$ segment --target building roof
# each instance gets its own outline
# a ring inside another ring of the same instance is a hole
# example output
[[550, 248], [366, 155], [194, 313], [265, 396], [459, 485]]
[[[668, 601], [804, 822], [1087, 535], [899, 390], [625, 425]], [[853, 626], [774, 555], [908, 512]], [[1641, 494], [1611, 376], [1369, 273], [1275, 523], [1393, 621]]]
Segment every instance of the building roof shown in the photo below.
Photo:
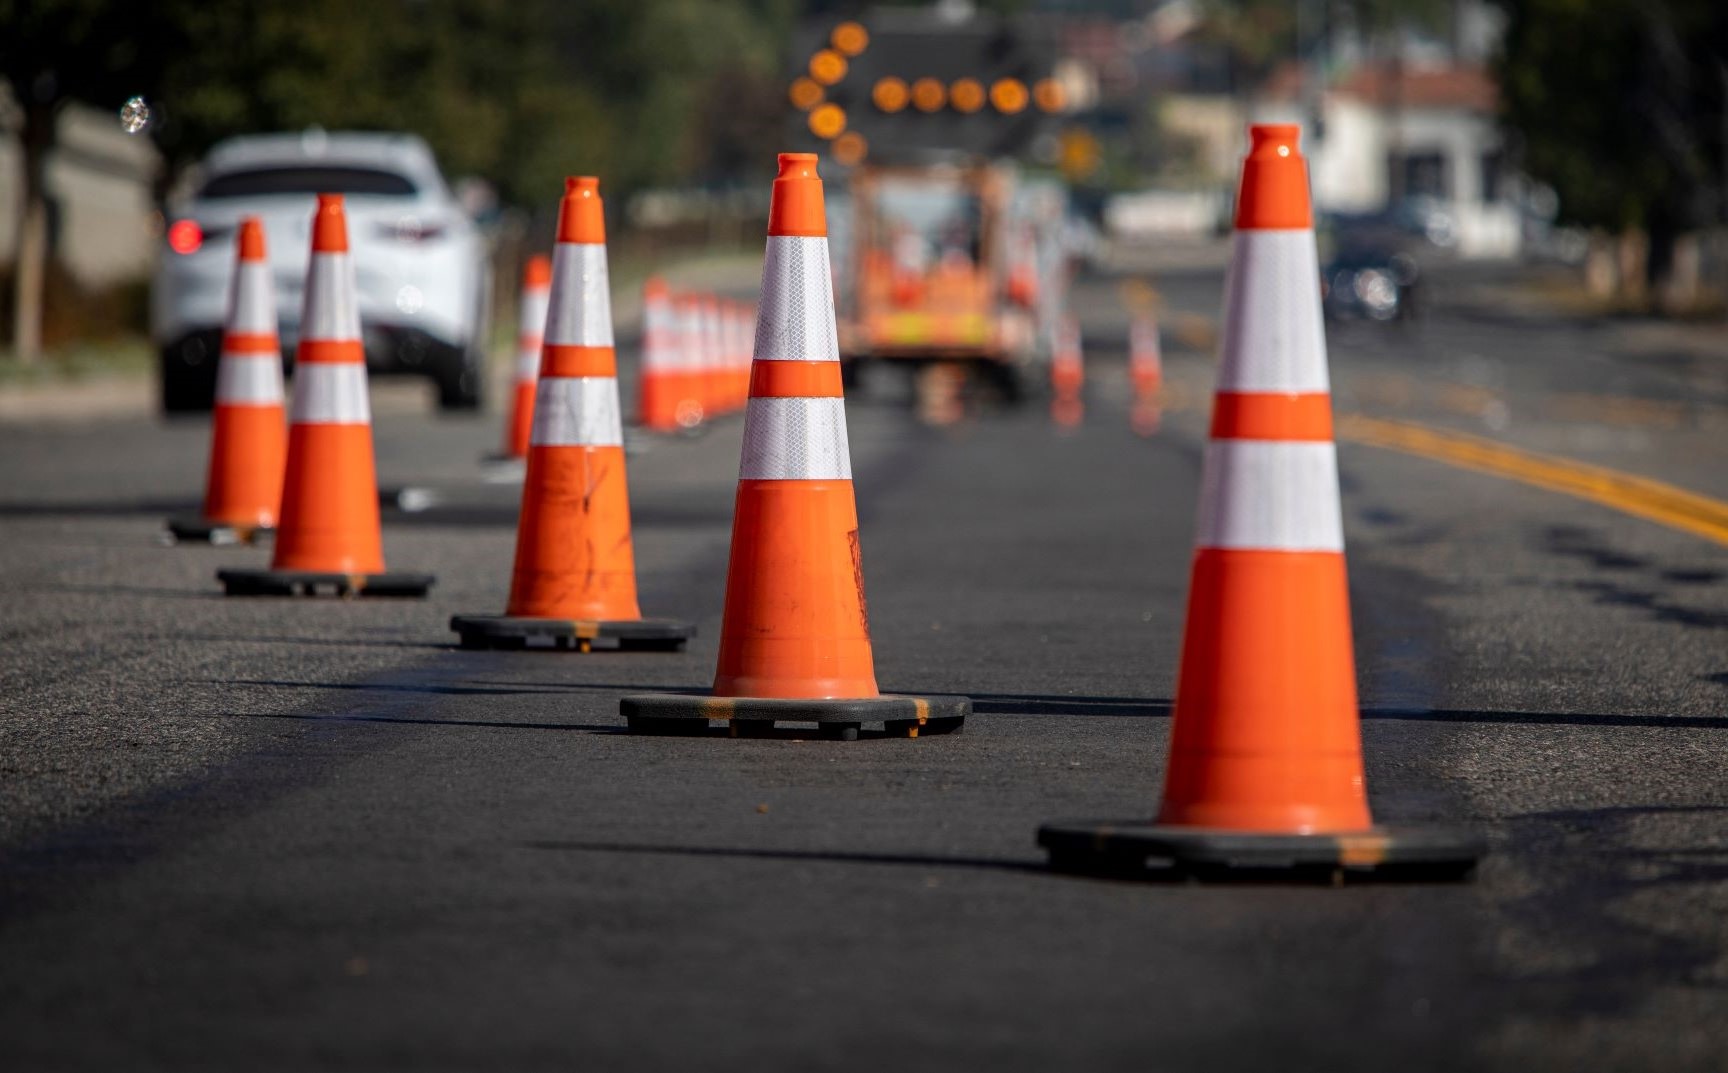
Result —
[[[1484, 114], [1493, 112], [1497, 107], [1498, 93], [1496, 85], [1484, 68], [1472, 66], [1405, 66], [1395, 72], [1390, 63], [1360, 65], [1336, 81], [1327, 92], [1378, 106], [1395, 104], [1410, 108], [1453, 109]], [[1292, 62], [1275, 69], [1266, 81], [1263, 92], [1266, 97], [1277, 100], [1295, 99], [1301, 91], [1303, 70]]]

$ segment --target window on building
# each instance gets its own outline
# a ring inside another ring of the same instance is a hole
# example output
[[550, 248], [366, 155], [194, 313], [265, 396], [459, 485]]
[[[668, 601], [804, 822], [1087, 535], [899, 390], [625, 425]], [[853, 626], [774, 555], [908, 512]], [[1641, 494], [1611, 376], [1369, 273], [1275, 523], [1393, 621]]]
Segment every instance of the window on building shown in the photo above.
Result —
[[1451, 198], [1445, 156], [1436, 150], [1389, 155], [1388, 163], [1392, 190], [1402, 198], [1423, 196], [1446, 200]]
[[1481, 200], [1486, 204], [1498, 203], [1504, 199], [1506, 192], [1504, 187], [1505, 177], [1505, 164], [1503, 151], [1497, 149], [1483, 153], [1481, 157]]

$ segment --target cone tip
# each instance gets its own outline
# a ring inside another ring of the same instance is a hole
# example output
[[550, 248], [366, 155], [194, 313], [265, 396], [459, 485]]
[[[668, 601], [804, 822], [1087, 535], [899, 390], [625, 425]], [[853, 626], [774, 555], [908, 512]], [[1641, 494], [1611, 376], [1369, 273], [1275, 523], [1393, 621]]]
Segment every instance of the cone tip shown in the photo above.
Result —
[[550, 259], [543, 255], [537, 254], [530, 257], [526, 264], [524, 271], [524, 285], [533, 288], [544, 288], [550, 285], [552, 273], [552, 267]]
[[261, 218], [254, 216], [246, 216], [241, 219], [239, 237], [239, 260], [257, 262], [266, 260], [265, 234]]
[[336, 253], [348, 251], [347, 233], [345, 221], [344, 200], [341, 194], [319, 193], [317, 197], [317, 208], [315, 216], [312, 248], [314, 252]]
[[1251, 142], [1250, 157], [1300, 157], [1299, 147], [1301, 128], [1296, 124], [1250, 124], [1249, 131]]
[[663, 297], [669, 294], [669, 288], [664, 278], [657, 275], [648, 277], [644, 284], [644, 292], [651, 297]]
[[1299, 150], [1300, 126], [1293, 124], [1253, 124], [1249, 126], [1250, 148], [1243, 164], [1234, 226], [1239, 230], [1297, 230], [1312, 228], [1312, 215], [1306, 163]]
[[813, 153], [796, 153], [789, 152], [778, 154], [778, 178], [784, 179], [789, 178], [814, 179], [820, 178], [817, 170], [818, 156]]
[[778, 157], [778, 173], [772, 187], [768, 232], [770, 236], [826, 237], [826, 218], [824, 204], [823, 184], [817, 170], [818, 157], [812, 153], [780, 153]]
[[561, 243], [605, 244], [604, 218], [599, 191], [599, 178], [592, 176], [572, 176], [565, 179], [565, 192], [560, 207], [557, 241]]

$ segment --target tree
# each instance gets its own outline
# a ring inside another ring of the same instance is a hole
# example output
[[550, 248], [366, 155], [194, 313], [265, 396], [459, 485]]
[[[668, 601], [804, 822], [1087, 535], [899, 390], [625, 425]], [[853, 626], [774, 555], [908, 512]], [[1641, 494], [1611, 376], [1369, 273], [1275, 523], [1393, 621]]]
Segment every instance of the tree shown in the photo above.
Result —
[[[789, 0], [382, 0], [249, 0], [241, 4], [202, 0], [0, 0], [0, 65], [24, 111], [25, 192], [17, 273], [15, 351], [26, 361], [37, 356], [44, 270], [50, 253], [43, 173], [59, 110], [71, 99], [114, 109], [134, 93], [149, 98], [156, 115], [151, 131], [169, 166], [161, 187], [223, 137], [247, 132], [322, 127], [409, 131], [425, 136], [449, 173], [485, 175], [509, 202], [543, 206], [556, 196], [561, 176], [576, 171], [602, 174], [618, 200], [639, 186], [683, 180], [701, 168], [734, 167], [748, 155], [738, 143], [773, 132], [755, 113], [782, 106], [775, 76], [792, 12]], [[722, 152], [704, 152], [718, 138]]]
[[1724, 216], [1724, 108], [1728, 6], [1717, 0], [1503, 0], [1510, 19], [1498, 68], [1504, 122], [1520, 144], [1522, 168], [1555, 188], [1563, 221], [1623, 233], [1640, 229], [1649, 236], [1646, 281], [1661, 284], [1669, 269], [1677, 235]]
[[96, 0], [0, 0], [0, 68], [21, 111], [22, 191], [14, 272], [14, 353], [22, 363], [39, 360], [45, 276], [50, 252], [45, 166], [54, 142], [59, 112], [69, 100], [77, 100], [117, 109], [130, 94], [152, 90], [173, 37], [172, 27], [148, 4], [123, 5]]

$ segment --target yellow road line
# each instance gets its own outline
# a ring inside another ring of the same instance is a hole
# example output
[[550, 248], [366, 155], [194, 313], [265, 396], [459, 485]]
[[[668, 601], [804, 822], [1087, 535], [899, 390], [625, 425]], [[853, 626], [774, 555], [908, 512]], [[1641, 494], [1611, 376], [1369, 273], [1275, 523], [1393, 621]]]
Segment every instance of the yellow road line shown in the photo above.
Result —
[[1338, 422], [1338, 436], [1355, 442], [1400, 451], [1567, 494], [1728, 545], [1728, 503], [1661, 482], [1571, 460], [1526, 451], [1481, 437], [1406, 423], [1346, 414]]

